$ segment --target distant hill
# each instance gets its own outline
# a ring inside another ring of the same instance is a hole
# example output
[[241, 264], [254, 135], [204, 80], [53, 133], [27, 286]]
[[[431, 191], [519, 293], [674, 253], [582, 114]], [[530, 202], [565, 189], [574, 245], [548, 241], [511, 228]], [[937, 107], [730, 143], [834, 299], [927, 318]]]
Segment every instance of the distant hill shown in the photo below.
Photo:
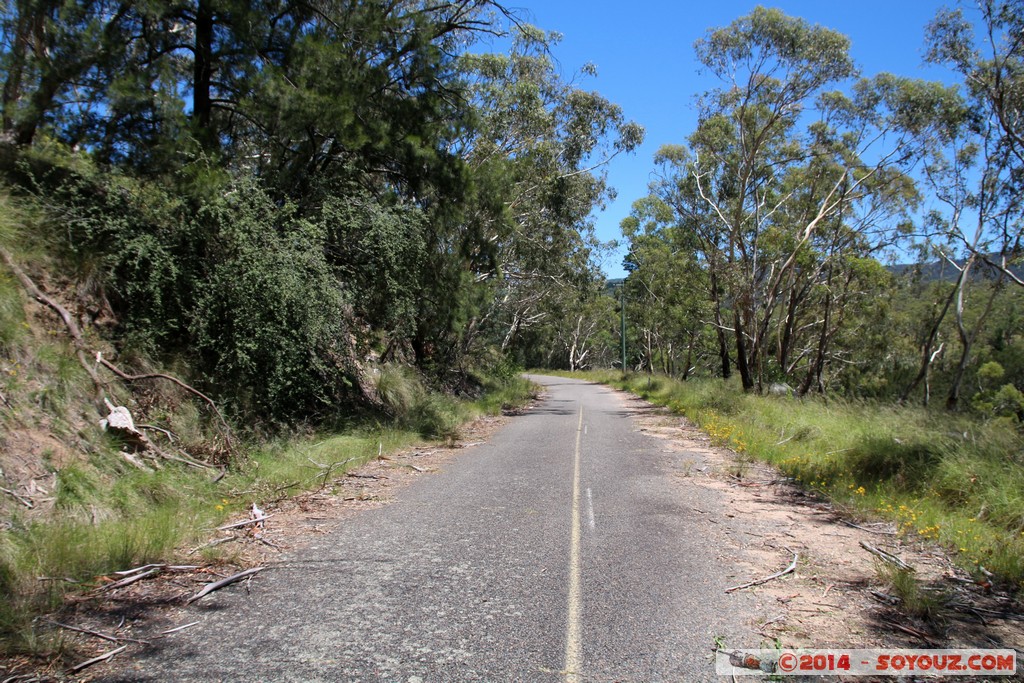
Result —
[[[896, 264], [887, 266], [887, 269], [898, 277], [918, 277], [921, 282], [926, 283], [940, 281], [954, 282], [959, 274], [957, 269], [952, 264], [945, 260], [937, 260], [923, 264]], [[995, 280], [998, 276], [999, 271], [991, 266], [984, 262], [979, 262], [973, 269], [972, 279], [986, 279]], [[1012, 266], [1011, 271], [1018, 277], [1024, 277], [1024, 266]], [[953, 259], [957, 266], [962, 266], [966, 260], [963, 259]], [[997, 256], [992, 256], [993, 261], [999, 260]]]
[[[954, 282], [958, 276], [958, 270], [945, 260], [938, 260], [923, 264], [910, 263], [886, 265], [886, 269], [901, 278], [910, 278], [919, 277], [919, 282], [926, 283], [939, 281]], [[998, 276], [998, 270], [981, 261], [973, 269], [972, 279], [986, 279], [995, 280]], [[624, 282], [623, 277], [605, 280], [605, 293], [614, 293]], [[1011, 266], [1011, 271], [1019, 278], [1024, 279], [1024, 265]], [[953, 259], [958, 266], [963, 266], [964, 259]], [[995, 261], [999, 258], [993, 255], [991, 260]]]

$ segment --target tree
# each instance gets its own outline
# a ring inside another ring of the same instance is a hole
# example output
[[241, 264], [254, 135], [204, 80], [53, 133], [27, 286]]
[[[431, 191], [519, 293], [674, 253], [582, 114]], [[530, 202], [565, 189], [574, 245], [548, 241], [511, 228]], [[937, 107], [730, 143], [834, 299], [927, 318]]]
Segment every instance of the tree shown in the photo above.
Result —
[[[825, 91], [857, 73], [848, 55], [848, 40], [839, 34], [761, 7], [728, 27], [711, 31], [695, 45], [699, 59], [725, 86], [705, 95], [697, 131], [689, 138], [694, 157], [686, 172], [693, 176], [699, 196], [709, 208], [715, 223], [702, 222], [705, 246], [711, 249], [730, 305], [737, 366], [745, 390], [759, 389], [769, 369], [768, 344], [779, 307], [789, 295], [788, 329], [792, 330], [800, 292], [811, 292], [806, 283], [821, 281], [830, 288], [838, 255], [858, 242], [870, 252], [892, 239], [879, 228], [913, 201], [914, 190], [905, 173], [926, 143], [944, 124], [944, 118], [956, 98], [951, 89], [884, 74], [857, 82], [850, 95]], [[825, 297], [816, 350], [810, 349], [815, 367], [821, 369], [828, 346], [832, 298]], [[784, 332], [780, 357], [786, 374], [792, 338]], [[813, 378], [806, 388], [822, 385]]]
[[[960, 273], [942, 312], [953, 308], [961, 351], [946, 402], [947, 409], [958, 407], [963, 380], [971, 359], [972, 349], [998, 293], [998, 287], [992, 289], [973, 328], [969, 328], [964, 317], [968, 289], [978, 265], [984, 264], [998, 270], [1000, 284], [1004, 279], [1024, 287], [1013, 267], [1024, 255], [1024, 204], [1021, 199], [1024, 158], [1024, 3], [1017, 1], [984, 0], [978, 4], [981, 12], [980, 38], [961, 10], [941, 10], [928, 28], [928, 61], [949, 65], [964, 77], [973, 116], [946, 156], [939, 156], [929, 169], [928, 179], [937, 197], [947, 208], [945, 215], [935, 215], [933, 223], [943, 244], [942, 253]], [[918, 379], [927, 371], [924, 361]], [[960, 264], [952, 257], [963, 254]]]
[[[473, 326], [492, 326], [503, 348], [509, 348], [523, 330], [544, 320], [547, 314], [542, 304], [547, 298], [586, 297], [596, 280], [593, 256], [601, 247], [594, 238], [590, 215], [611, 193], [603, 170], [614, 156], [632, 151], [643, 139], [643, 128], [625, 118], [620, 107], [560, 76], [549, 52], [560, 37], [520, 24], [508, 54], [467, 54], [461, 59], [475, 113], [473, 124], [458, 141], [457, 152], [467, 165], [475, 182], [461, 230], [472, 238], [474, 251], [467, 255], [476, 276], [494, 291], [493, 304], [477, 316]], [[585, 67], [582, 75], [594, 75], [593, 67]]]
[[631, 324], [642, 332], [645, 352], [645, 365], [651, 370], [658, 369], [666, 374], [679, 375], [685, 380], [694, 369], [694, 364], [706, 354], [706, 341], [701, 333], [710, 314], [706, 297], [709, 291], [708, 275], [695, 257], [694, 233], [677, 223], [672, 209], [659, 198], [652, 196], [634, 202], [632, 214], [623, 221], [622, 229], [631, 246], [625, 263], [629, 276], [626, 282]]

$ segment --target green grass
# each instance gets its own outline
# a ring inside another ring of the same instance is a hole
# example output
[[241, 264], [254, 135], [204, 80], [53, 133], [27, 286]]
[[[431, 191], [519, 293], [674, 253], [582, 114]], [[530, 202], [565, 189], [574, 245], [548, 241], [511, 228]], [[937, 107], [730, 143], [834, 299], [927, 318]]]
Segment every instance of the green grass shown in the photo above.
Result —
[[660, 376], [634, 375], [624, 377], [616, 371], [595, 371], [572, 376], [617, 386], [688, 417], [708, 433], [714, 442], [746, 456], [771, 463], [800, 484], [830, 498], [854, 517], [887, 519], [896, 524], [903, 538], [937, 542], [949, 549], [964, 568], [978, 572], [982, 566], [1020, 589], [1024, 588], [1024, 439], [1018, 428], [1005, 421], [985, 422], [973, 417], [911, 407], [817, 398], [797, 399], [744, 394], [737, 384], [718, 380], [691, 380], [684, 383]]
[[912, 570], [896, 567], [888, 563], [877, 560], [875, 569], [878, 577], [892, 595], [898, 599], [903, 613], [929, 622], [941, 619], [950, 597], [943, 591], [924, 586]]

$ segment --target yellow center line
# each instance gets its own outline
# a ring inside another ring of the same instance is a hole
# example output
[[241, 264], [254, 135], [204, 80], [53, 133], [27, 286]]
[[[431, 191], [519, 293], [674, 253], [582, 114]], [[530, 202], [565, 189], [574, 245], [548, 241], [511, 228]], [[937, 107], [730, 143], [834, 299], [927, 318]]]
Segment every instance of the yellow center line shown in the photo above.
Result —
[[583, 409], [580, 405], [574, 456], [570, 551], [569, 560], [568, 611], [564, 673], [566, 682], [575, 682], [580, 680], [580, 670], [582, 662], [580, 635], [580, 612], [581, 608], [580, 587], [580, 450], [583, 427]]

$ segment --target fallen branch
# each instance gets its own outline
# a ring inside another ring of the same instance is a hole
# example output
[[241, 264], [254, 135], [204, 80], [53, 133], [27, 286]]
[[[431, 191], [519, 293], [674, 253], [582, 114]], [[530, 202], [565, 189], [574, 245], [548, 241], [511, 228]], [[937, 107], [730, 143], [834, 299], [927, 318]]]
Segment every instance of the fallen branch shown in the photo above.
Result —
[[939, 647], [940, 643], [925, 633], [921, 631], [892, 621], [882, 620], [883, 623], [904, 633], [917, 637], [932, 647]]
[[34, 282], [20, 267], [14, 260], [13, 256], [5, 248], [0, 248], [0, 256], [29, 293], [35, 300], [53, 309], [62, 319], [73, 341], [78, 359], [99, 392], [103, 384], [94, 367], [88, 360], [85, 353], [83, 336], [81, 331], [70, 312], [59, 303], [42, 292]]
[[162, 631], [160, 635], [166, 635], [181, 631], [196, 625], [200, 623], [199, 621], [195, 621], [184, 625]]
[[192, 549], [186, 554], [191, 555], [199, 551], [204, 549], [217, 546], [226, 543], [241, 540], [241, 537], [237, 536], [226, 537], [217, 539]]
[[962, 604], [963, 603], [950, 602], [946, 606], [959, 611], [965, 609], [999, 619], [1017, 621], [1024, 621], [1024, 614], [1014, 613], [984, 608], [978, 606]]
[[186, 604], [190, 604], [215, 591], [249, 576], [251, 576], [265, 569], [265, 566], [248, 569], [226, 578], [206, 585], [205, 587], [186, 601]]
[[892, 564], [900, 569], [914, 572], [914, 568], [896, 556], [892, 554], [875, 547], [868, 543], [861, 541], [859, 543], [862, 548], [885, 562]]
[[165, 564], [148, 564], [146, 565], [126, 570], [112, 572], [119, 576], [128, 576], [152, 569], [167, 567]]
[[34, 503], [29, 499], [19, 494], [12, 490], [6, 488], [0, 487], [0, 491], [9, 495], [16, 499], [20, 503], [24, 505], [29, 509], [34, 509]]
[[93, 636], [110, 642], [120, 642], [120, 639], [114, 636], [91, 630], [73, 626], [55, 621], [48, 621], [53, 625], [64, 629]]
[[351, 458], [342, 461], [330, 463], [326, 465], [319, 463], [308, 457], [306, 458], [321, 470], [312, 478], [321, 478], [321, 484], [318, 491], [322, 491], [327, 485], [329, 479], [335, 468], [341, 469], [347, 464], [354, 461], [363, 459], [359, 456]]
[[109, 591], [124, 587], [136, 582], [154, 575], [160, 572], [162, 568], [158, 567], [149, 570], [142, 573], [131, 576], [101, 587], [100, 591]]
[[102, 353], [97, 353], [96, 358], [98, 363], [109, 370], [121, 379], [130, 382], [153, 379], [162, 379], [173, 383], [203, 400], [210, 408], [219, 420], [222, 431], [229, 448], [233, 448], [234, 444], [230, 428], [225, 419], [213, 400], [203, 393], [177, 378], [163, 373], [149, 373], [134, 375], [126, 373], [102, 357]]
[[78, 664], [69, 669], [69, 673], [75, 673], [95, 664], [108, 660], [117, 654], [124, 651], [127, 647], [127, 644], [101, 655]]
[[847, 526], [872, 533], [887, 535], [896, 535], [895, 531], [875, 529], [858, 525], [845, 519], [841, 519], [840, 522]]
[[182, 449], [177, 449], [179, 454], [183, 457], [176, 456], [163, 451], [151, 445], [151, 450], [161, 457], [168, 460], [179, 462], [198, 469], [215, 469], [215, 467], [206, 463], [200, 461], [194, 458]]
[[781, 577], [795, 571], [799, 557], [798, 554], [787, 548], [791, 552], [793, 552], [793, 559], [789, 566], [781, 571], [766, 577], [726, 589], [724, 593], [730, 593], [736, 591], [763, 584]]
[[146, 424], [140, 424], [136, 426], [140, 429], [143, 429], [161, 432], [167, 437], [169, 441], [173, 443], [177, 439], [173, 433], [169, 430], [157, 426]]
[[274, 516], [272, 514], [270, 515], [265, 515], [255, 518], [246, 520], [239, 522], [226, 525], [217, 528], [217, 530], [226, 530], [262, 522], [267, 519]]
[[885, 604], [894, 605], [898, 605], [901, 601], [901, 599], [895, 596], [876, 590], [870, 590], [869, 594], [877, 600]]

